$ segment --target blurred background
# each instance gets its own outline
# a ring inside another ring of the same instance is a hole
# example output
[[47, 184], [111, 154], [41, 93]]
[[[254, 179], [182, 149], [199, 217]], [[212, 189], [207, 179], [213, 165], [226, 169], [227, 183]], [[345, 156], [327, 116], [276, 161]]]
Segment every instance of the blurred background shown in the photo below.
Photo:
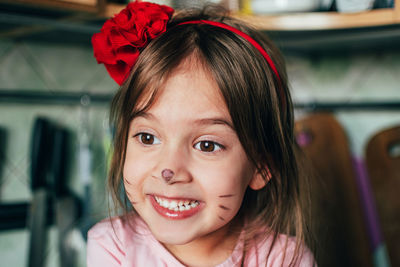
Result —
[[[296, 113], [296, 137], [305, 154], [304, 167], [310, 170], [313, 220], [310, 227], [315, 236], [312, 247], [320, 266], [400, 266], [400, 202], [397, 196], [400, 186], [400, 0], [213, 0], [231, 10], [233, 14], [258, 28], [274, 40], [285, 55]], [[85, 266], [86, 231], [93, 223], [108, 216], [109, 200], [105, 190], [111, 135], [108, 125], [109, 101], [118, 88], [103, 67], [95, 62], [90, 42], [91, 35], [99, 30], [103, 22], [123, 8], [127, 1], [93, 0], [0, 0], [0, 266]], [[207, 1], [161, 0], [156, 2], [180, 8], [204, 5]]]

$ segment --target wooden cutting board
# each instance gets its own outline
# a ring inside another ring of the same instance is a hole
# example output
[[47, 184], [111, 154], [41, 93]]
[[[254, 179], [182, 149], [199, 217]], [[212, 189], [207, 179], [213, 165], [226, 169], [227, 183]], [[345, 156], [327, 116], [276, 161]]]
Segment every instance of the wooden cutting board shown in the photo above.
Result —
[[364, 219], [350, 150], [345, 132], [331, 113], [314, 113], [296, 122], [296, 137], [305, 155], [306, 161], [303, 166], [310, 175], [311, 193], [311, 205], [312, 219], [311, 230], [315, 234], [316, 248], [315, 256], [319, 266], [373, 266], [366, 225]]
[[375, 199], [383, 235], [387, 248], [392, 266], [400, 266], [400, 126], [398, 126], [381, 132], [372, 137], [367, 146], [366, 151], [366, 162], [372, 188]]

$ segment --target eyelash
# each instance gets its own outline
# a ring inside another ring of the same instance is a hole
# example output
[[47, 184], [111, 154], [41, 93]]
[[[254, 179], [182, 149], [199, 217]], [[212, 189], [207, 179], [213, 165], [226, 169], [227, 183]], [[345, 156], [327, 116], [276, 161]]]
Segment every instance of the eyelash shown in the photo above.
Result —
[[[222, 145], [216, 142], [209, 140], [203, 140], [196, 143], [195, 142], [194, 148], [202, 152], [209, 153], [216, 153], [221, 150], [225, 150], [225, 146]], [[139, 143], [144, 144], [142, 145], [148, 146], [160, 144], [160, 140], [152, 134], [144, 132], [140, 132], [136, 134], [133, 137], [137, 139]], [[212, 148], [212, 150], [211, 151], [201, 150], [205, 147], [202, 148], [201, 145], [205, 145]], [[144, 137], [153, 141], [150, 143], [146, 143], [143, 141], [143, 137]], [[157, 143], [154, 143], [155, 139]]]

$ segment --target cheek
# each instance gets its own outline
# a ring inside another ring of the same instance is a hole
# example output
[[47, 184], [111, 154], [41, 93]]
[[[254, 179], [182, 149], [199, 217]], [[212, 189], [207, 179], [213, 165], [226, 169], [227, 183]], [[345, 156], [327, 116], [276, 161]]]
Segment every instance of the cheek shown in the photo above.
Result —
[[123, 180], [126, 193], [130, 201], [133, 202], [137, 201], [137, 192], [139, 189], [140, 191], [137, 177], [137, 173], [136, 168], [135, 168], [128, 163], [130, 162], [125, 162], [123, 173]]
[[225, 164], [217, 166], [210, 166], [207, 168], [203, 169], [203, 176], [200, 182], [201, 183], [206, 196], [206, 200], [212, 211], [211, 217], [217, 220], [217, 225], [221, 226], [234, 219], [242, 204], [245, 191], [248, 185], [249, 180], [247, 176], [248, 174], [247, 170], [241, 166], [241, 162], [234, 162], [237, 164]]
[[144, 181], [149, 169], [149, 161], [144, 160], [136, 156], [132, 151], [128, 149], [127, 152], [123, 170], [123, 177], [125, 189], [128, 196], [132, 202], [134, 198], [136, 202], [141, 194], [139, 194], [142, 190]]
[[231, 162], [226, 163], [217, 166], [210, 166], [202, 170], [204, 179], [201, 179], [201, 183], [209, 196], [214, 198], [223, 199], [219, 196], [230, 195], [235, 195], [235, 198], [238, 198], [239, 203], [248, 185], [250, 179], [248, 169], [243, 166], [247, 164], [231, 164]]

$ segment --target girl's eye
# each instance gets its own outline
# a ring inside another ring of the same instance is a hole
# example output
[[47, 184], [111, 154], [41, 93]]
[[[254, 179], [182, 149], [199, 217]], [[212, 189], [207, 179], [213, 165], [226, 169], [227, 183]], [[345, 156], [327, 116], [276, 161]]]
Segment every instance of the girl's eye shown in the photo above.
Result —
[[215, 152], [219, 150], [223, 149], [223, 146], [215, 142], [211, 141], [201, 141], [197, 143], [196, 143], [194, 147], [199, 150], [203, 152]]
[[139, 139], [139, 142], [145, 145], [149, 145], [160, 144], [160, 140], [153, 135], [148, 133], [140, 133], [135, 136], [136, 137]]

